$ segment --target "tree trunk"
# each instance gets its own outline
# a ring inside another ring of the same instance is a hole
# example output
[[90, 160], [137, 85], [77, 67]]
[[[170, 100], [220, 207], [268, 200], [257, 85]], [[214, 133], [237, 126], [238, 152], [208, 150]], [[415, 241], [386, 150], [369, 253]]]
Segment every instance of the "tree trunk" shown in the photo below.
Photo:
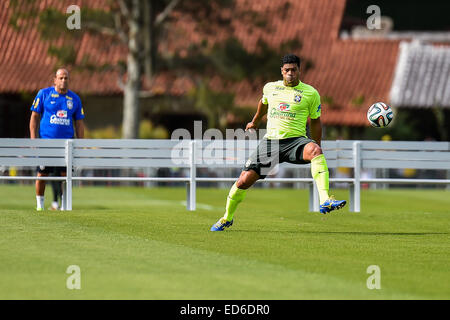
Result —
[[129, 27], [128, 45], [127, 66], [127, 77], [124, 89], [124, 99], [122, 133], [122, 137], [125, 139], [134, 139], [138, 138], [139, 124], [140, 117], [139, 96], [141, 81], [141, 61], [139, 57], [140, 50], [139, 45], [140, 41], [139, 37], [141, 29], [142, 0], [133, 0], [128, 23]]
[[144, 63], [144, 70], [146, 78], [150, 82], [152, 79], [154, 73], [155, 59], [155, 41], [156, 43], [155, 34], [154, 17], [153, 6], [152, 1], [144, 1], [143, 8], [143, 30], [142, 37], [143, 35]]

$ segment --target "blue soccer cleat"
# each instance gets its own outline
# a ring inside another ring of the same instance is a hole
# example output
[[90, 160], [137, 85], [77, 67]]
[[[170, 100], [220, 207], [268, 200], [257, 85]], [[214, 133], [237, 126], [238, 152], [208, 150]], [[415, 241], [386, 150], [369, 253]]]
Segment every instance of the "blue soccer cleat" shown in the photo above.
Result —
[[340, 209], [345, 206], [346, 202], [345, 200], [334, 200], [336, 199], [332, 196], [321, 205], [320, 206], [320, 213], [326, 214], [327, 213], [336, 209]]
[[233, 220], [229, 221], [227, 221], [224, 217], [220, 218], [218, 222], [216, 223], [211, 227], [210, 231], [222, 231], [226, 228], [230, 227], [233, 223]]

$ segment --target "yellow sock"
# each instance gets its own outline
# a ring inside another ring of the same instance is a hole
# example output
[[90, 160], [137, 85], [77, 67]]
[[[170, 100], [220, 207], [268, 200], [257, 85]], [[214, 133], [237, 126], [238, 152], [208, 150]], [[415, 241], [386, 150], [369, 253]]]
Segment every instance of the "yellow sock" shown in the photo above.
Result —
[[233, 218], [235, 212], [239, 203], [245, 198], [245, 195], [247, 190], [237, 188], [236, 183], [234, 183], [230, 190], [230, 191], [227, 198], [226, 211], [224, 217], [227, 221], [231, 221]]
[[327, 165], [326, 160], [323, 154], [311, 159], [311, 172], [312, 176], [316, 183], [319, 195], [320, 204], [324, 203], [329, 197], [329, 173]]

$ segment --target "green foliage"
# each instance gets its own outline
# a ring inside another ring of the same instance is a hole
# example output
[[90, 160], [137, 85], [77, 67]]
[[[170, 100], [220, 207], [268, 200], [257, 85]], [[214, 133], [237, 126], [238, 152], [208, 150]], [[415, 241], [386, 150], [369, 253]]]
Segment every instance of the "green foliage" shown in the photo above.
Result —
[[[271, 81], [280, 77], [280, 61], [282, 56], [289, 52], [299, 52], [303, 44], [298, 39], [286, 41], [276, 48], [269, 46], [263, 39], [258, 39], [256, 51], [251, 52], [244, 48], [241, 42], [236, 37], [230, 37], [224, 41], [215, 44], [210, 48], [207, 42], [191, 45], [188, 49], [186, 55], [182, 57], [179, 53], [168, 59], [166, 65], [178, 70], [184, 70], [196, 74], [208, 74], [208, 78], [214, 75], [220, 76], [224, 81], [237, 82], [246, 79], [260, 83]], [[303, 72], [307, 72], [313, 65], [309, 59], [301, 57]]]
[[206, 115], [208, 119], [208, 126], [211, 128], [215, 128], [225, 130], [227, 122], [227, 115], [236, 109], [234, 102], [234, 94], [225, 92], [219, 92], [212, 90], [206, 81], [201, 81], [198, 85], [189, 92], [188, 96], [195, 108]]
[[163, 127], [162, 126], [158, 126], [154, 127], [153, 123], [150, 120], [146, 119], [140, 122], [139, 133], [139, 138], [142, 139], [165, 139], [169, 138], [169, 134], [167, 130]]
[[83, 6], [81, 9], [82, 24], [87, 25], [88, 32], [93, 30], [89, 26], [91, 23], [100, 26], [104, 28], [115, 28], [114, 17], [114, 12], [109, 10], [96, 9], [88, 8]]
[[74, 65], [76, 61], [77, 56], [77, 52], [74, 47], [70, 46], [64, 46], [60, 47], [52, 45], [50, 45], [48, 49], [48, 53], [49, 55], [57, 58], [58, 59], [58, 63], [62, 65]]
[[364, 95], [360, 95], [356, 96], [356, 97], [351, 100], [353, 101], [351, 101], [353, 105], [360, 106], [365, 102], [365, 98]]
[[[266, 82], [280, 78], [280, 61], [282, 56], [289, 52], [297, 52], [301, 49], [302, 45], [298, 39], [287, 41], [276, 48], [270, 47], [267, 43], [260, 39], [254, 52], [247, 51], [238, 39], [231, 37], [210, 47], [206, 41], [190, 46], [185, 57], [178, 54], [167, 60], [167, 69], [182, 70], [192, 75], [196, 81], [196, 87], [188, 94], [194, 106], [208, 116], [208, 126], [222, 130], [226, 127], [228, 114], [233, 113], [244, 121], [249, 120], [248, 111], [243, 112], [242, 108], [237, 107], [234, 102], [235, 93], [226, 89], [227, 85], [241, 81], [248, 80], [256, 86], [261, 86]], [[208, 82], [214, 76], [218, 77], [225, 88], [219, 92], [212, 90]], [[301, 58], [303, 72], [307, 72], [313, 65], [309, 59]]]
[[[43, 10], [39, 10], [39, 1], [33, 1], [29, 0], [24, 2], [14, 1], [11, 2], [12, 13], [9, 23], [17, 31], [35, 26], [39, 32], [41, 39], [50, 42], [48, 50], [48, 55], [57, 58], [57, 64], [60, 65], [72, 66], [76, 70], [104, 71], [112, 68], [111, 64], [98, 65], [90, 61], [89, 55], [82, 56], [81, 63], [76, 65], [78, 50], [80, 43], [79, 41], [84, 32], [89, 32], [97, 34], [101, 33], [102, 28], [114, 28], [113, 12], [106, 10], [81, 7], [81, 30], [74, 29], [70, 31], [67, 27], [66, 22], [69, 15], [63, 11], [50, 7]], [[60, 39], [61, 44], [55, 44]]]
[[87, 127], [85, 127], [85, 138], [90, 139], [120, 139], [121, 137], [121, 130], [111, 125], [105, 127], [97, 129], [91, 130]]
[[68, 30], [66, 24], [67, 15], [60, 11], [53, 8], [47, 8], [39, 13], [38, 30], [42, 39], [47, 40], [51, 40], [58, 39], [62, 37], [67, 41], [69, 39], [76, 38], [81, 34], [75, 30]]
[[427, 139], [443, 140], [442, 134], [442, 130], [446, 130], [439, 126], [439, 119], [436, 119], [435, 115], [431, 109], [419, 109], [413, 108], [409, 109], [405, 108], [394, 109], [394, 118], [392, 123], [387, 128], [377, 128], [369, 127], [365, 129], [363, 139], [380, 140], [385, 135], [389, 135], [394, 140], [415, 141], [419, 141]]
[[10, 26], [17, 31], [20, 31], [23, 27], [26, 21], [36, 19], [37, 16], [39, 16], [39, 7], [35, 5], [38, 3], [34, 0], [10, 0], [9, 5], [10, 3], [10, 9], [11, 13], [9, 22], [8, 22]]
[[[160, 126], [154, 126], [150, 120], [145, 119], [140, 122], [139, 131], [139, 139], [165, 139], [169, 138], [169, 133], [164, 127]], [[91, 130], [86, 127], [85, 130], [85, 138], [92, 139], [119, 139], [122, 137], [121, 128], [118, 128], [112, 125], [109, 125], [104, 127], [96, 129]]]
[[334, 102], [334, 101], [333, 97], [325, 95], [321, 97], [321, 102], [327, 105], [328, 107], [333, 106]]
[[436, 120], [436, 127], [442, 141], [446, 141], [450, 138], [449, 134], [450, 130], [450, 128], [446, 127], [445, 122], [445, 112], [442, 108], [436, 107], [431, 109], [433, 110], [432, 111], [434, 116]]

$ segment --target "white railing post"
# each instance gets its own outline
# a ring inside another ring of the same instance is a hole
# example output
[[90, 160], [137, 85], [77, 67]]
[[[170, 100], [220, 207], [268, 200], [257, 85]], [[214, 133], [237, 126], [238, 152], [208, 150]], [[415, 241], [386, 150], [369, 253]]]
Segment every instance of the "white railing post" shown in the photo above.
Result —
[[70, 140], [66, 140], [65, 152], [66, 168], [66, 180], [65, 193], [63, 196], [65, 199], [65, 206], [64, 210], [72, 210], [72, 171], [73, 167], [72, 163], [73, 157], [73, 140], [69, 139]]
[[309, 184], [309, 210], [310, 212], [314, 212], [314, 190], [315, 186], [313, 181], [312, 183]]
[[313, 182], [314, 188], [314, 210], [315, 212], [319, 212], [320, 211], [319, 206], [320, 208], [320, 202], [318, 190], [316, 182], [315, 181]]
[[353, 150], [354, 172], [354, 187], [349, 191], [354, 194], [350, 196], [350, 200], [352, 200], [350, 206], [350, 211], [355, 212], [360, 212], [360, 193], [361, 185], [360, 181], [361, 175], [361, 141], [355, 141], [353, 144]]
[[196, 209], [196, 154], [196, 142], [197, 141], [193, 140], [190, 143], [190, 180], [188, 184], [187, 201], [187, 210], [191, 211], [195, 211]]
[[314, 212], [319, 212], [319, 208], [320, 204], [318, 190], [315, 181], [312, 181], [309, 185], [309, 211]]
[[[446, 173], [446, 179], [449, 180], [450, 180], [450, 170], [447, 170]], [[446, 190], [450, 190], [450, 184], [447, 184], [446, 186]]]

